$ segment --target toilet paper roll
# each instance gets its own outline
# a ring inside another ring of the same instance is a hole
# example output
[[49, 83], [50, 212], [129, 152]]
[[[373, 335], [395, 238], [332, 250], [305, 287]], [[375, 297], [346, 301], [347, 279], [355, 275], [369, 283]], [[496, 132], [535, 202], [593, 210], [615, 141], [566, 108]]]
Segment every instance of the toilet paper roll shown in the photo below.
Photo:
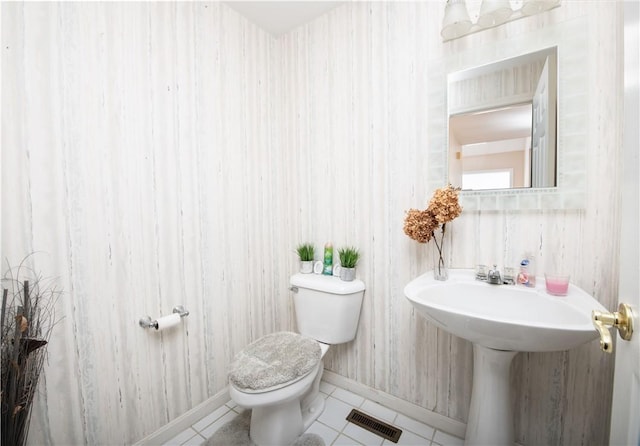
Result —
[[181, 316], [177, 313], [173, 313], [173, 314], [166, 316], [158, 318], [155, 326], [156, 330], [161, 331], [177, 325], [181, 322]]

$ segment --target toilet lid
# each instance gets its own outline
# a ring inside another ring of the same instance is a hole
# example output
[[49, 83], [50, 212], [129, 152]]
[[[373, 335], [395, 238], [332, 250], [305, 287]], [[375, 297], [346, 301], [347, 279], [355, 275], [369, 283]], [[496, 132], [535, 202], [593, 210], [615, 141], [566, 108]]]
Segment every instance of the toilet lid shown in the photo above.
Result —
[[272, 388], [278, 386], [282, 387], [305, 376], [317, 365], [321, 358], [321, 349], [317, 341], [296, 333], [288, 332], [279, 332], [264, 336], [250, 344], [243, 350], [238, 353], [230, 366], [229, 379], [238, 389], [251, 392]]

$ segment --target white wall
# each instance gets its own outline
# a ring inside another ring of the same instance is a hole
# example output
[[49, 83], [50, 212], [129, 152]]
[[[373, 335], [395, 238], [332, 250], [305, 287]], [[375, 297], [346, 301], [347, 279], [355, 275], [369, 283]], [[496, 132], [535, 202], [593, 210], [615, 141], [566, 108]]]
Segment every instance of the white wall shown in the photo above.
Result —
[[[452, 57], [458, 51], [468, 51], [550, 24], [588, 15], [590, 59], [584, 61], [584, 69], [590, 70], [590, 90], [588, 147], [589, 203], [585, 211], [491, 212], [464, 212], [451, 226], [450, 258], [454, 267], [473, 267], [475, 263], [516, 265], [524, 251], [536, 252], [540, 266], [570, 271], [573, 280], [609, 308], [615, 308], [617, 247], [617, 166], [620, 131], [620, 69], [614, 55], [619, 54], [620, 17], [612, 3], [568, 2], [547, 15], [529, 18], [445, 44], [439, 36], [442, 4], [438, 2], [378, 2], [349, 4], [284, 37], [284, 87], [291, 92], [283, 121], [289, 143], [304, 149], [301, 166], [306, 166], [301, 217], [317, 242], [352, 243], [361, 247], [365, 257], [358, 271], [367, 288], [358, 337], [354, 343], [331, 350], [325, 365], [335, 372], [453, 418], [466, 421], [471, 387], [472, 345], [433, 327], [416, 314], [403, 296], [403, 286], [414, 277], [432, 267], [427, 248], [412, 241], [401, 231], [405, 209], [427, 206], [428, 135], [429, 72], [440, 69], [443, 56]], [[596, 341], [569, 352], [517, 355], [513, 366], [512, 381], [517, 440], [521, 444], [607, 444], [612, 360], [600, 352]]]
[[[296, 231], [291, 195], [284, 194], [295, 160], [289, 159], [276, 131], [280, 98], [272, 83], [277, 52], [272, 38], [220, 3], [105, 2], [2, 3], [2, 256], [15, 264], [29, 252], [40, 251], [34, 265], [46, 275], [58, 276], [65, 291], [57, 315], [64, 318], [55, 329], [49, 348], [49, 363], [31, 433], [31, 444], [128, 444], [147, 435], [226, 386], [226, 367], [234, 353], [257, 336], [292, 325], [288, 302], [273, 297], [285, 291]], [[175, 304], [184, 304], [191, 313], [180, 329], [159, 334], [138, 327], [139, 317], [169, 314]]]
[[[357, 341], [331, 351], [325, 365], [335, 372], [453, 418], [466, 421], [472, 370], [471, 345], [431, 326], [413, 311], [401, 292], [405, 283], [430, 267], [425, 247], [410, 240], [401, 232], [405, 209], [426, 205], [428, 72], [443, 54], [500, 39], [556, 21], [588, 14], [591, 80], [588, 159], [590, 205], [583, 212], [467, 212], [452, 224], [452, 266], [469, 267], [478, 262], [511, 262], [526, 250], [536, 250], [541, 261], [570, 270], [574, 281], [611, 309], [615, 301], [618, 230], [617, 176], [621, 72], [612, 55], [618, 54], [620, 16], [597, 2], [566, 2], [551, 14], [523, 20], [443, 45], [439, 36], [441, 3], [350, 3], [276, 41], [219, 3], [2, 3], [2, 255], [15, 263], [28, 252], [40, 251], [36, 267], [59, 278], [66, 292], [59, 305], [60, 323], [51, 342], [48, 368], [32, 426], [31, 444], [131, 444], [226, 386], [226, 367], [235, 352], [263, 333], [294, 327], [286, 281], [295, 268], [294, 245], [301, 241], [357, 245], [364, 255], [357, 273], [368, 284]], [[521, 444], [604, 444], [607, 440], [612, 363], [593, 343], [569, 352], [518, 355], [512, 368], [517, 439]], [[179, 302], [192, 312], [181, 329], [160, 334], [142, 330], [136, 323], [141, 316], [166, 314]]]

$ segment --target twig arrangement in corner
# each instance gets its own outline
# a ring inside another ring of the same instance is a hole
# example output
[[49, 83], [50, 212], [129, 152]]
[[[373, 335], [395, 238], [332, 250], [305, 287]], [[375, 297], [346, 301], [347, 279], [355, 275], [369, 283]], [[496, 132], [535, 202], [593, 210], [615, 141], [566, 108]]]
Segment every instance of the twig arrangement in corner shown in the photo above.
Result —
[[46, 347], [55, 323], [55, 303], [61, 292], [57, 289], [53, 280], [45, 279], [24, 265], [28, 257], [15, 269], [9, 268], [2, 279], [3, 297], [0, 323], [1, 343], [1, 381], [2, 385], [1, 408], [1, 444], [21, 446], [26, 444], [33, 401], [46, 356]]

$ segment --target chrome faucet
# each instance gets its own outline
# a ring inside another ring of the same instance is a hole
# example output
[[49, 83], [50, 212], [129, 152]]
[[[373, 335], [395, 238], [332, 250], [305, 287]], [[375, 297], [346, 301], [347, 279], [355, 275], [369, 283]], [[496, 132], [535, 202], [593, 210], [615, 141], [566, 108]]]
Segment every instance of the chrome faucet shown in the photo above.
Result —
[[502, 284], [502, 279], [500, 273], [497, 268], [497, 264], [493, 264], [493, 269], [489, 270], [488, 274], [487, 281], [490, 284], [494, 284], [498, 285]]

